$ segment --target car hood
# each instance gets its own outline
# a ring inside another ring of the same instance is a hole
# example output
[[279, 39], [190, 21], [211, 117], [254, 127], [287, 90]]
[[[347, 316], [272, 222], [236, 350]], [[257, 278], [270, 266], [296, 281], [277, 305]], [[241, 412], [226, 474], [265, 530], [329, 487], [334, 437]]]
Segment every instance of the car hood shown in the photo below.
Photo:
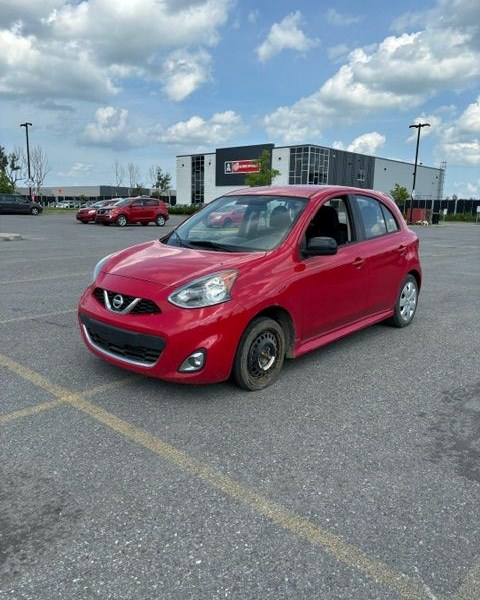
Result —
[[114, 254], [102, 269], [102, 273], [149, 282], [165, 287], [177, 286], [208, 274], [224, 270], [243, 267], [245, 265], [250, 265], [263, 257], [266, 252], [232, 253], [168, 246], [158, 241], [153, 241], [134, 246]]

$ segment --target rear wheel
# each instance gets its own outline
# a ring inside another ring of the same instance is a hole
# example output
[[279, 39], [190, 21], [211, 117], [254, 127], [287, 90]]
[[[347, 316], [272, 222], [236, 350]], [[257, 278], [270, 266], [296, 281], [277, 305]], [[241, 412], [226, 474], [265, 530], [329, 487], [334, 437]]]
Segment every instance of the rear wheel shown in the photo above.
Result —
[[36, 207], [32, 207], [31, 210], [31, 214], [34, 215], [38, 215], [39, 213], [39, 209]]
[[116, 222], [117, 226], [121, 227], [125, 227], [127, 225], [128, 221], [126, 216], [124, 215], [119, 215], [116, 220]]
[[417, 281], [413, 275], [409, 274], [402, 283], [397, 300], [394, 314], [389, 321], [391, 324], [397, 327], [404, 327], [410, 324], [414, 317], [416, 311], [418, 298], [418, 285]]
[[159, 214], [156, 218], [155, 223], [157, 226], [164, 226], [166, 222], [166, 220], [164, 216], [160, 215]]
[[243, 334], [237, 349], [232, 373], [235, 381], [240, 387], [252, 391], [263, 389], [273, 383], [277, 377], [283, 365], [285, 354], [285, 335], [283, 329], [277, 321], [266, 317], [259, 317], [250, 324]]

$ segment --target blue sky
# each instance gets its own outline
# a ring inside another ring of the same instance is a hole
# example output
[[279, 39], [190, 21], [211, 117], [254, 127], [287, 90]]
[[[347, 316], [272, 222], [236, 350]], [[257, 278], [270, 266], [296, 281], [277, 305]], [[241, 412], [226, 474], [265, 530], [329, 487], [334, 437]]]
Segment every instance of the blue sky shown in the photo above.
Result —
[[247, 0], [91, 0], [66, 2], [62, 0], [2, 0], [0, 7], [0, 144], [8, 153], [25, 147], [25, 129], [19, 123], [30, 122], [30, 146], [40, 148], [49, 160], [45, 186], [115, 184], [115, 162], [128, 172], [128, 165], [136, 166], [141, 184], [149, 185], [148, 170], [155, 164], [174, 175], [176, 155], [213, 151], [218, 147], [263, 143], [282, 145], [310, 143], [414, 162], [416, 131], [408, 125], [426, 121], [432, 126], [422, 129], [419, 161], [432, 167], [447, 163], [445, 195], [480, 198], [480, 3], [476, 0], [404, 0], [396, 4], [381, 0], [292, 1], [258, 2]]

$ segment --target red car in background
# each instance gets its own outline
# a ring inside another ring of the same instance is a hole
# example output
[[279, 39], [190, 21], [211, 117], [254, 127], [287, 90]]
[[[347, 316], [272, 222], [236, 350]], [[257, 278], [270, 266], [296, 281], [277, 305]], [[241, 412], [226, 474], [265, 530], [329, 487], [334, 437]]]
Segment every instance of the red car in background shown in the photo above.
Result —
[[105, 200], [96, 202], [87, 207], [84, 207], [77, 211], [76, 215], [76, 219], [80, 222], [86, 224], [90, 222], [95, 222], [97, 211], [100, 208], [113, 204], [119, 200], [118, 198], [111, 200]]
[[158, 226], [164, 226], [169, 217], [168, 205], [160, 199], [140, 196], [122, 199], [117, 202], [113, 205], [98, 209], [96, 216], [95, 222], [107, 225], [113, 223], [120, 227], [124, 227], [128, 224], [133, 224], [140, 223], [147, 226], [151, 221]]
[[[181, 383], [211, 383], [227, 380], [230, 376], [245, 390], [260, 390], [275, 382], [286, 358], [294, 358], [383, 320], [397, 327], [409, 326], [415, 315], [422, 276], [417, 235], [408, 228], [398, 207], [386, 193], [351, 187], [304, 185], [245, 189], [232, 192], [211, 202], [161, 239], [151, 240], [106, 256], [95, 267], [91, 284], [81, 296], [78, 312], [80, 330], [86, 345], [96, 355], [120, 367], [146, 375]], [[209, 224], [211, 215], [231, 213], [242, 207], [243, 221], [228, 228], [212, 228]]]
[[230, 227], [233, 225], [237, 225], [243, 220], [244, 214], [246, 207], [242, 206], [238, 206], [233, 208], [227, 206], [221, 209], [216, 212], [209, 214], [208, 221], [209, 226], [214, 227]]

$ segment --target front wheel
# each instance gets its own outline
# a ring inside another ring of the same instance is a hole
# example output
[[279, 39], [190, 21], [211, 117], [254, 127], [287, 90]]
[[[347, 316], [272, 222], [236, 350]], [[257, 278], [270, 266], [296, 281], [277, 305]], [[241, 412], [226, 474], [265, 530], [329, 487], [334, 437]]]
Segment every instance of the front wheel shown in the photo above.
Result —
[[389, 322], [396, 327], [404, 327], [410, 324], [414, 317], [416, 311], [418, 298], [418, 284], [416, 279], [413, 275], [409, 274], [402, 283], [397, 300], [394, 313]]
[[234, 379], [239, 386], [247, 390], [252, 391], [263, 389], [273, 383], [281, 370], [285, 356], [285, 335], [283, 329], [277, 321], [266, 317], [259, 317], [250, 324], [243, 334], [237, 349], [232, 373]]
[[164, 216], [160, 215], [159, 214], [156, 218], [155, 223], [157, 226], [164, 226], [166, 222], [166, 220]]
[[116, 220], [116, 222], [117, 226], [121, 227], [125, 227], [127, 224], [127, 217], [124, 215], [119, 215]]
[[39, 209], [36, 207], [32, 207], [31, 210], [31, 214], [34, 215], [38, 215], [39, 213]]

